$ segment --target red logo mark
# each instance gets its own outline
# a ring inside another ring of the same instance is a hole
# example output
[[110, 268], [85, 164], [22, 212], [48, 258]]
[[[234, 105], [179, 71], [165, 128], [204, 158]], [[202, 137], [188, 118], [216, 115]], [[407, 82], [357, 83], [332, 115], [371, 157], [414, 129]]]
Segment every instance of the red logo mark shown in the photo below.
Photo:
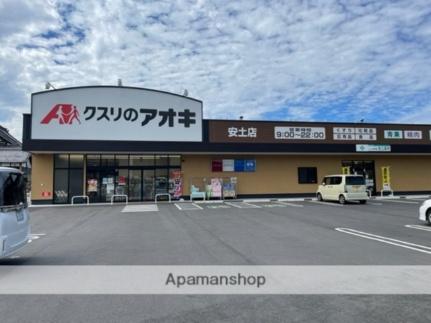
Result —
[[72, 124], [75, 119], [80, 125], [79, 112], [77, 108], [77, 107], [71, 104], [56, 104], [41, 121], [41, 124], [49, 124], [53, 119], [57, 119], [60, 125], [61, 124]]

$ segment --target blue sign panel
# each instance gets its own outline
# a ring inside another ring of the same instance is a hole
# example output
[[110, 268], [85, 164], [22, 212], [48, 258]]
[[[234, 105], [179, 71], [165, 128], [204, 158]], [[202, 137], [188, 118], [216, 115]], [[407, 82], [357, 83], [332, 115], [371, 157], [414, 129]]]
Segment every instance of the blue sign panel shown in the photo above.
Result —
[[235, 172], [244, 172], [245, 165], [245, 161], [244, 160], [236, 159], [235, 158], [234, 167]]
[[256, 160], [245, 160], [244, 170], [247, 172], [255, 172], [256, 168]]

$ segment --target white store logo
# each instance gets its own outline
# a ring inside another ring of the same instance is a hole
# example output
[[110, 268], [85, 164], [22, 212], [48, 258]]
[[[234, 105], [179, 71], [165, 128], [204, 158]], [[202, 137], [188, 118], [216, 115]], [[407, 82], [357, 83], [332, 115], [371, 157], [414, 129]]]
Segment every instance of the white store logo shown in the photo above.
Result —
[[235, 137], [256, 138], [257, 136], [257, 128], [252, 127], [248, 128], [243, 127], [237, 128], [239, 127], [229, 127], [228, 130], [228, 137]]

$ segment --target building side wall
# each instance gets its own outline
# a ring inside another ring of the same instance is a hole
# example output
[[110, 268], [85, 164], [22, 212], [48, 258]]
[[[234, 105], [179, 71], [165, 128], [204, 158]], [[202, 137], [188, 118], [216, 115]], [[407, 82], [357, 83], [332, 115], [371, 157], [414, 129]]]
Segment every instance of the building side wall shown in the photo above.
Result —
[[382, 189], [382, 181], [381, 166], [390, 166], [391, 186], [394, 191], [431, 191], [431, 156], [385, 156], [381, 156], [375, 159], [377, 187], [378, 192]]
[[[32, 196], [32, 200], [52, 200], [53, 188], [53, 169], [54, 165], [53, 160], [53, 154], [32, 154], [32, 187], [31, 192]], [[50, 196], [42, 196], [42, 192], [50, 192]]]
[[[431, 156], [328, 156], [309, 155], [297, 156], [266, 155], [251, 157], [256, 159], [256, 172], [211, 172], [211, 163], [212, 159], [231, 159], [236, 157], [219, 155], [184, 155], [183, 159], [182, 168], [185, 183], [184, 194], [189, 195], [191, 179], [218, 177], [238, 177], [237, 195], [254, 194], [279, 194], [312, 193], [316, 191], [318, 184], [298, 184], [298, 167], [317, 167], [319, 184], [325, 175], [341, 173], [342, 161], [353, 160], [375, 160], [376, 184], [377, 192], [382, 189], [381, 166], [391, 166], [391, 186], [394, 191], [431, 191]], [[237, 155], [236, 158], [246, 158]]]

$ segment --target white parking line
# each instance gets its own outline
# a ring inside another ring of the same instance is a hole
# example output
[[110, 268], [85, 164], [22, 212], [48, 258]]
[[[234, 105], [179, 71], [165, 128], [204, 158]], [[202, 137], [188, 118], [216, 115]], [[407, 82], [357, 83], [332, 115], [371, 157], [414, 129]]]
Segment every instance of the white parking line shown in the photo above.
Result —
[[407, 204], [416, 204], [416, 205], [420, 203], [418, 202], [411, 201], [399, 200], [394, 200], [386, 199], [381, 201], [390, 202], [396, 203]]
[[[175, 203], [175, 205], [178, 209], [183, 211], [196, 210], [203, 210], [203, 207], [200, 206], [194, 203], [182, 203], [180, 207], [180, 203]], [[194, 207], [191, 207], [192, 206]]]
[[[225, 202], [225, 204], [230, 205], [237, 208], [261, 208], [261, 207], [250, 203], [244, 202]], [[247, 206], [240, 206], [242, 205], [249, 205]]]
[[387, 237], [373, 234], [352, 229], [346, 228], [335, 228], [335, 230], [341, 232], [361, 237], [367, 239], [378, 241], [384, 243], [401, 247], [409, 249], [428, 254], [431, 254], [431, 247], [416, 244]]
[[368, 204], [373, 205], [377, 205], [380, 206], [384, 204], [382, 203], [369, 202], [367, 202], [369, 203]]
[[223, 204], [216, 204], [212, 205], [206, 205], [206, 208], [211, 209], [226, 209], [231, 208], [231, 206]]
[[158, 206], [155, 204], [140, 204], [136, 205], [127, 205], [123, 208], [121, 212], [123, 213], [142, 212], [155, 212], [159, 211]]
[[327, 206], [336, 206], [341, 207], [345, 205], [333, 202], [316, 201], [315, 201], [307, 201], [311, 203], [326, 205]]
[[288, 206], [284, 205], [283, 205], [279, 203], [266, 203], [264, 204], [260, 204], [259, 206], [266, 208], [284, 208]]
[[203, 207], [200, 206], [195, 203], [193, 203], [191, 204], [199, 209], [203, 210]]
[[424, 230], [422, 231], [427, 231], [431, 232], [431, 227], [427, 226], [415, 225], [405, 225], [405, 227], [413, 229]]
[[277, 201], [277, 203], [288, 206], [297, 207], [304, 207], [303, 205], [299, 204], [292, 203], [279, 201], [278, 203]]

